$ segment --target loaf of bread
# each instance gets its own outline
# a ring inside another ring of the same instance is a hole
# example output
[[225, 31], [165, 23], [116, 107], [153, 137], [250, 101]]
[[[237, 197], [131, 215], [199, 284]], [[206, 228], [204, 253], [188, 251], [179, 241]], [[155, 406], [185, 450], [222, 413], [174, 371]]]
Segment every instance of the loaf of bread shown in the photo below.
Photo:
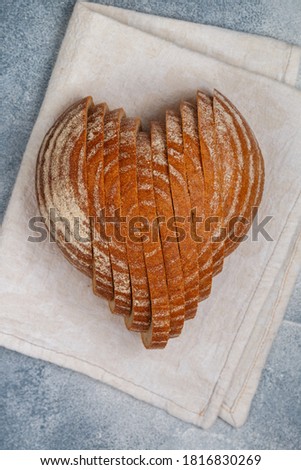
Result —
[[222, 271], [224, 260], [245, 238], [262, 197], [264, 182], [264, 164], [260, 148], [252, 131], [244, 118], [231, 102], [215, 89], [211, 97], [198, 90], [195, 102], [182, 101], [178, 114], [173, 110], [166, 110], [165, 122], [150, 122], [150, 132], [142, 131], [140, 119], [127, 117], [123, 109], [109, 110], [105, 102], [95, 106], [91, 97], [84, 98], [67, 109], [55, 122], [44, 138], [38, 156], [36, 171], [36, 192], [39, 209], [51, 236], [69, 262], [92, 279], [94, 293], [107, 299], [112, 313], [123, 316], [128, 330], [140, 332], [145, 348], [164, 348], [170, 338], [179, 336], [186, 320], [196, 316], [198, 303], [210, 295], [213, 276]]

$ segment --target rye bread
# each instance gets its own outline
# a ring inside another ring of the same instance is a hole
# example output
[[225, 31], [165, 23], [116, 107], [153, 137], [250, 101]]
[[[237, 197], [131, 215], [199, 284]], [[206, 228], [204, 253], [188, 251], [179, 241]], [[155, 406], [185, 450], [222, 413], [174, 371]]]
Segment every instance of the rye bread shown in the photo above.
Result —
[[36, 192], [39, 209], [52, 238], [56, 241], [57, 245], [69, 262], [86, 275], [92, 278], [92, 256], [86, 173], [86, 133], [88, 112], [93, 106], [92, 97], [87, 97], [70, 106], [56, 121], [45, 136], [38, 155], [36, 170]]
[[181, 120], [179, 115], [173, 111], [166, 111], [166, 134], [169, 177], [175, 217], [175, 225], [177, 229], [176, 237], [178, 241], [181, 260], [184, 277], [185, 305], [185, 319], [193, 318], [196, 314], [199, 295], [199, 285], [198, 258], [196, 244], [191, 236], [190, 229], [190, 215], [191, 207], [187, 184], [186, 171], [183, 152], [184, 153]]
[[170, 185], [165, 133], [160, 123], [156, 122], [151, 122], [151, 138], [152, 160], [153, 180], [158, 222], [158, 228], [161, 237], [163, 254], [169, 296], [170, 312], [170, 337], [178, 336], [181, 332], [184, 324], [185, 316], [185, 300], [183, 271], [181, 261], [178, 243], [169, 239], [168, 221], [174, 217], [174, 213]]
[[213, 261], [213, 276], [222, 271], [224, 256], [224, 199], [222, 177], [223, 148], [220, 134], [217, 135], [216, 124], [214, 118], [212, 98], [203, 93], [198, 90], [197, 95], [198, 125], [199, 137], [201, 152], [201, 159], [204, 176], [206, 199], [207, 204], [206, 209], [206, 223], [205, 230], [211, 234], [211, 242]]
[[125, 324], [129, 330], [138, 331], [143, 331], [149, 328], [151, 316], [150, 307], [149, 289], [144, 256], [142, 240], [137, 237], [132, 229], [135, 220], [139, 219], [139, 211], [137, 171], [137, 136], [140, 126], [140, 119], [124, 118], [121, 120], [120, 133], [119, 160], [119, 169], [121, 200], [121, 216], [125, 219], [124, 230], [122, 235], [126, 240], [127, 261], [129, 268], [131, 288], [132, 306], [130, 315], [125, 317]]
[[[228, 231], [224, 246], [225, 256], [227, 256], [235, 249], [244, 238], [250, 227], [257, 208], [261, 201], [263, 191], [264, 177], [264, 165], [262, 155], [256, 139], [252, 131], [244, 118], [234, 105], [223, 95], [215, 90], [214, 92], [213, 103], [216, 122], [220, 133], [224, 148], [227, 146], [228, 152], [231, 156], [233, 165], [237, 165], [238, 169], [236, 180], [234, 176], [229, 183], [235, 190], [228, 211], [225, 215], [225, 221], [228, 226]], [[227, 171], [227, 167], [224, 167], [224, 175]]]
[[198, 255], [199, 279], [199, 302], [205, 299], [210, 295], [212, 280], [212, 258], [211, 233], [205, 230], [205, 221], [208, 203], [208, 196], [205, 191], [205, 186], [203, 170], [201, 160], [201, 156], [199, 138], [197, 113], [196, 106], [188, 102], [183, 101], [180, 107], [183, 135], [184, 157], [186, 171], [187, 183], [192, 211], [191, 218], [192, 231], [195, 238]]
[[153, 237], [152, 228], [153, 223], [157, 216], [153, 182], [152, 165], [151, 145], [149, 135], [139, 131], [137, 138], [137, 159], [138, 191], [139, 209], [141, 220], [145, 220], [144, 229], [148, 229], [148, 233], [143, 235], [143, 246], [148, 282], [151, 307], [151, 319], [149, 328], [145, 332], [141, 332], [142, 340], [146, 348], [164, 348], [169, 338], [170, 328], [170, 314], [169, 297], [161, 241], [161, 237]]
[[114, 298], [109, 303], [112, 313], [117, 314], [129, 315], [131, 311], [131, 290], [130, 279], [126, 248], [126, 243], [121, 241], [118, 236], [118, 232], [120, 229], [120, 215], [121, 205], [120, 182], [119, 157], [120, 126], [121, 120], [126, 115], [122, 109], [117, 109], [106, 114], [104, 122], [104, 177], [105, 197], [106, 235], [110, 238], [108, 243], [110, 259], [112, 270], [114, 293]]
[[105, 207], [104, 169], [104, 119], [107, 112], [108, 114], [108, 106], [103, 103], [96, 106], [88, 117], [87, 130], [87, 177], [91, 234], [93, 261], [93, 290], [95, 294], [103, 297], [109, 300], [113, 300], [113, 282], [108, 243], [105, 233], [104, 213]]

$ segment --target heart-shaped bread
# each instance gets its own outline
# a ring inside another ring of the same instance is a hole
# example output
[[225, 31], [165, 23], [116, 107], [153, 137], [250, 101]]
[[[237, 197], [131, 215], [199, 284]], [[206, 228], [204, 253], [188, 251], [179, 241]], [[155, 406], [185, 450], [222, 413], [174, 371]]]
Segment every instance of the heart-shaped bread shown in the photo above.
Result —
[[181, 334], [185, 320], [196, 316], [198, 303], [210, 295], [213, 276], [222, 270], [224, 260], [244, 238], [261, 201], [264, 183], [264, 162], [256, 138], [243, 117], [230, 101], [215, 89], [212, 98], [198, 90], [195, 104], [183, 100], [178, 113], [167, 109], [165, 122], [151, 122], [149, 133], [142, 131], [139, 118], [127, 118], [123, 109], [110, 111], [105, 103], [94, 105], [91, 97], [84, 98], [67, 109], [57, 120], [45, 136], [39, 152], [36, 171], [36, 191], [39, 208], [49, 232], [69, 262], [92, 279], [94, 293], [108, 299], [112, 313], [124, 315], [127, 329], [140, 332], [145, 348], [164, 348], [170, 338]]

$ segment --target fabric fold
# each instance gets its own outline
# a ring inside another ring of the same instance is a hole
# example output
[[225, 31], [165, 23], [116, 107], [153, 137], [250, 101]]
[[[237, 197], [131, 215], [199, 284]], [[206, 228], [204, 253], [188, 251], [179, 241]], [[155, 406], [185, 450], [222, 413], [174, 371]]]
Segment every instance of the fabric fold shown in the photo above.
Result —
[[[165, 410], [176, 417], [205, 428], [209, 427], [219, 415], [234, 426], [240, 426], [245, 420], [268, 352], [283, 316], [300, 260], [300, 245], [297, 240], [300, 213], [299, 194], [301, 168], [297, 157], [301, 142], [299, 119], [301, 93], [294, 89], [301, 49], [278, 41], [239, 33], [87, 3], [78, 3], [75, 7], [53, 71], [40, 113], [27, 146], [13, 193], [4, 219], [1, 243], [1, 266], [0, 271], [2, 303], [0, 342], [3, 346], [84, 373]], [[111, 109], [123, 107], [129, 116], [142, 116], [145, 129], [152, 118], [160, 119], [168, 107], [178, 103], [181, 98], [191, 99], [199, 88], [209, 92], [216, 88], [227, 95], [246, 117], [260, 144], [266, 163], [266, 186], [258, 217], [273, 216], [269, 229], [273, 241], [247, 239], [225, 263], [224, 271], [214, 281], [211, 297], [200, 305], [197, 319], [186, 323], [182, 336], [174, 340], [162, 351], [145, 351], [137, 335], [126, 330], [121, 319], [111, 315], [105, 301], [92, 295], [91, 281], [71, 267], [61, 255], [55, 245], [47, 240], [42, 243], [29, 243], [29, 220], [38, 214], [34, 186], [35, 164], [39, 147], [44, 135], [57, 116], [74, 101], [90, 94], [96, 103], [106, 101]]]
[[301, 56], [301, 48], [275, 39], [226, 29], [214, 26], [195, 23], [131, 11], [120, 8], [83, 2], [82, 4], [89, 10], [109, 17], [124, 24], [169, 41], [177, 45], [215, 58], [226, 63], [248, 70], [285, 83], [292, 86], [296, 84]]

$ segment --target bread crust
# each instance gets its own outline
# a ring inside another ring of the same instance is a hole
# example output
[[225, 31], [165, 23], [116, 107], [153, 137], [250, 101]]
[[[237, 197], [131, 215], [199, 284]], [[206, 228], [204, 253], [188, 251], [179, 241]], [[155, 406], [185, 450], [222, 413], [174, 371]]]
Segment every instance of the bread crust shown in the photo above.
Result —
[[[201, 161], [199, 137], [198, 127], [197, 112], [195, 105], [185, 101], [181, 103], [180, 109], [182, 122], [185, 166], [186, 168], [187, 184], [189, 193], [192, 212], [192, 224], [196, 229], [194, 235], [196, 238], [196, 244], [198, 256], [199, 280], [199, 301], [205, 300], [210, 295], [212, 280], [212, 262], [211, 231], [205, 231], [206, 205], [206, 198], [204, 176]], [[196, 223], [199, 217], [201, 219], [200, 223]]]
[[[126, 117], [123, 109], [109, 110], [105, 103], [94, 106], [92, 98], [87, 97], [70, 106], [56, 121], [46, 134], [38, 155], [36, 170], [36, 192], [39, 209], [47, 227], [62, 253], [71, 264], [92, 279], [94, 293], [107, 299], [113, 313], [124, 315], [127, 329], [140, 332], [145, 348], [165, 348], [169, 338], [180, 335], [185, 320], [195, 316], [199, 300], [204, 300], [210, 293], [213, 275], [221, 271], [225, 257], [235, 250], [249, 229], [262, 197], [264, 182], [264, 162], [257, 140], [245, 119], [228, 98], [215, 90], [212, 98], [198, 90], [196, 104], [182, 101], [179, 114], [173, 111], [166, 111], [165, 125], [152, 121], [150, 133], [140, 131], [140, 119]], [[205, 226], [197, 223], [196, 216], [206, 220]], [[144, 224], [137, 236], [139, 222]], [[196, 236], [202, 236], [201, 243]]]
[[109, 109], [105, 103], [101, 103], [95, 107], [88, 117], [87, 130], [87, 178], [90, 220], [93, 262], [93, 290], [95, 294], [103, 297], [109, 300], [113, 300], [113, 282], [108, 243], [105, 234], [104, 212], [105, 208], [104, 167], [104, 118]]
[[118, 214], [120, 214], [121, 205], [120, 184], [119, 155], [120, 127], [121, 119], [126, 116], [122, 109], [117, 109], [106, 114], [104, 124], [104, 176], [105, 198], [106, 234], [110, 239], [108, 245], [112, 272], [114, 291], [114, 299], [109, 302], [112, 313], [116, 314], [129, 315], [131, 311], [131, 289], [126, 247], [126, 243], [119, 240], [116, 234], [116, 228], [118, 231]]
[[222, 94], [215, 90], [213, 100], [215, 113], [217, 117], [223, 124], [232, 149], [233, 161], [237, 160], [237, 165], [239, 168], [239, 177], [240, 185], [233, 177], [232, 186], [236, 187], [237, 191], [233, 199], [231, 208], [226, 216], [226, 221], [229, 225], [230, 220], [243, 220], [235, 230], [234, 224], [229, 226], [228, 234], [224, 244], [225, 257], [227, 256], [239, 246], [240, 241], [244, 238], [250, 227], [255, 213], [253, 209], [259, 205], [262, 197], [264, 180], [264, 165], [262, 155], [255, 137], [252, 131], [241, 114], [233, 104]]
[[153, 222], [157, 217], [153, 181], [151, 146], [149, 135], [147, 133], [139, 132], [137, 138], [137, 158], [138, 192], [139, 208], [140, 216], [148, 222], [149, 234], [144, 236], [143, 245], [144, 255], [147, 274], [151, 307], [151, 321], [148, 330], [141, 333], [142, 340], [146, 348], [164, 348], [169, 338], [170, 328], [170, 310], [168, 290], [161, 242], [161, 238], [153, 237], [151, 229]]
[[123, 118], [121, 121], [120, 133], [119, 170], [121, 197], [121, 214], [126, 220], [124, 233], [122, 234], [126, 239], [127, 258], [130, 275], [132, 303], [131, 314], [125, 317], [125, 324], [129, 330], [138, 331], [144, 331], [149, 328], [151, 317], [149, 291], [142, 241], [132, 233], [130, 233], [133, 221], [139, 217], [139, 208], [137, 178], [137, 150], [136, 146], [137, 134], [141, 125], [139, 119]]
[[220, 145], [221, 141], [217, 133], [216, 124], [214, 118], [212, 99], [201, 91], [197, 91], [198, 126], [202, 166], [204, 174], [206, 199], [206, 231], [211, 235], [211, 244], [213, 260], [212, 261], [212, 273], [215, 275], [222, 271], [224, 256], [224, 240], [217, 241], [221, 238], [224, 222], [224, 200], [222, 178], [222, 170], [223, 150]]
[[178, 336], [181, 332], [184, 324], [185, 316], [185, 303], [184, 280], [178, 243], [174, 241], [169, 241], [169, 232], [167, 226], [167, 221], [174, 217], [174, 213], [170, 186], [168, 165], [165, 133], [160, 123], [156, 122], [151, 122], [151, 137], [152, 159], [153, 178], [154, 190], [158, 221], [158, 227], [161, 237], [164, 263], [166, 274], [169, 297], [170, 311], [170, 337]]
[[178, 236], [179, 249], [184, 277], [185, 297], [185, 319], [193, 318], [196, 314], [199, 294], [199, 283], [198, 260], [196, 245], [191, 236], [190, 231], [190, 213], [191, 207], [187, 184], [187, 179], [183, 152], [184, 152], [183, 146], [182, 127], [180, 116], [173, 111], [166, 111], [166, 133], [169, 174], [174, 213], [178, 221], [182, 221], [181, 225], [184, 230], [182, 239]]
[[[47, 227], [54, 237], [57, 244], [65, 257], [78, 269], [92, 278], [92, 257], [86, 176], [86, 131], [88, 111], [93, 105], [92, 98], [87, 97], [70, 106], [57, 120], [46, 135], [39, 151], [36, 170], [36, 190], [38, 205]], [[51, 209], [55, 210], [55, 220], [51, 219], [50, 213]], [[69, 240], [65, 241], [67, 236]]]

